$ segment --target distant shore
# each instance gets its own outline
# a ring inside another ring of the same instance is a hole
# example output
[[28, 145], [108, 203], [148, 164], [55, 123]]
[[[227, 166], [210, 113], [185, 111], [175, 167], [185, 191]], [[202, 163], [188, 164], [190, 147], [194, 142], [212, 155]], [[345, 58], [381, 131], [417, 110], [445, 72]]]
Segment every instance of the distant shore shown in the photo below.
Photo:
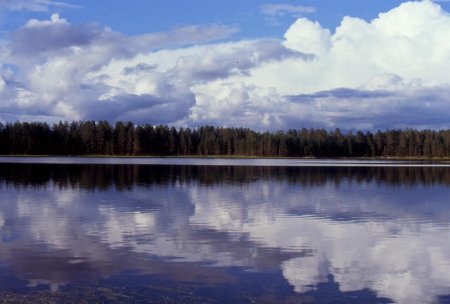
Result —
[[1, 158], [11, 157], [22, 158], [51, 158], [49, 157], [66, 158], [70, 157], [77, 158], [125, 158], [165, 158], [184, 159], [188, 158], [201, 159], [280, 159], [303, 160], [365, 160], [369, 161], [371, 160], [378, 161], [382, 160], [389, 161], [389, 160], [396, 161], [450, 161], [450, 157], [373, 157], [302, 157], [271, 156], [236, 155], [187, 155], [181, 156], [177, 155], [171, 156], [173, 155], [99, 155], [95, 154], [89, 155], [37, 155], [16, 154], [12, 155], [0, 155]]

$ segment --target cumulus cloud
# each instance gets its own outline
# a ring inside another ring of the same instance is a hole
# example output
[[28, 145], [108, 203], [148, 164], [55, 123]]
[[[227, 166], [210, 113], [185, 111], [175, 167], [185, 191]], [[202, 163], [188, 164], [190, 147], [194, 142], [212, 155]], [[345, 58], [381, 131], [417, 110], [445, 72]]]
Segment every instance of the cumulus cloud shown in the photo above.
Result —
[[[26, 57], [36, 62], [36, 57], [50, 53], [59, 55], [62, 50], [69, 52], [61, 55], [72, 56], [87, 50], [94, 51], [102, 49], [109, 52], [104, 54], [106, 63], [113, 58], [126, 56], [130, 57], [140, 53], [166, 47], [178, 47], [186, 44], [201, 43], [225, 37], [237, 31], [236, 27], [230, 27], [218, 25], [204, 26], [189, 26], [176, 28], [168, 32], [147, 34], [128, 37], [94, 23], [78, 25], [71, 24], [57, 14], [53, 14], [49, 20], [39, 20], [33, 19], [29, 21], [22, 27], [12, 33], [9, 48], [12, 58], [18, 57], [19, 65]], [[52, 58], [44, 58], [48, 61]], [[100, 65], [105, 63], [100, 61]]]
[[[405, 3], [369, 22], [357, 18], [345, 17], [333, 34], [316, 22], [303, 18], [299, 19], [287, 30], [283, 44], [293, 50], [314, 56], [314, 60], [297, 60], [287, 59], [280, 62], [263, 64], [253, 69], [251, 77], [241, 79], [246, 85], [274, 89], [285, 105], [280, 127], [297, 127], [301, 125], [320, 125], [324, 127], [367, 128], [411, 126], [436, 128], [449, 126], [445, 115], [440, 115], [449, 109], [448, 94], [448, 81], [446, 73], [450, 65], [445, 58], [450, 54], [449, 43], [441, 38], [450, 33], [450, 19], [448, 14], [437, 5], [429, 1]], [[271, 116], [273, 109], [260, 107], [261, 112]], [[385, 91], [384, 96], [380, 96], [380, 91]], [[333, 93], [325, 96], [321, 92]], [[309, 98], [304, 100], [305, 94], [309, 94]], [[276, 105], [276, 111], [281, 108]]]
[[[195, 102], [194, 98], [192, 94], [187, 94], [183, 97], [179, 96], [167, 95], [163, 98], [148, 94], [137, 95], [135, 94], [122, 94], [98, 102], [98, 108], [94, 108], [88, 104], [83, 105], [81, 109], [81, 113], [83, 117], [90, 117], [95, 120], [110, 120], [112, 116], [117, 120], [128, 121], [132, 121], [140, 123], [144, 123], [150, 121], [155, 124], [165, 124], [179, 120], [188, 115], [188, 110]], [[104, 108], [100, 109], [103, 104]]]
[[55, 53], [65, 48], [89, 46], [93, 41], [102, 39], [103, 29], [98, 26], [93, 24], [87, 25], [71, 25], [65, 19], [61, 19], [59, 14], [53, 14], [50, 20], [41, 21], [34, 19], [27, 22], [23, 27], [12, 33], [11, 38], [10, 50], [14, 57], [18, 57], [20, 61], [25, 57], [30, 57], [35, 61], [37, 56], [51, 52]]
[[[308, 127], [377, 129], [397, 127], [440, 128], [450, 127], [446, 114], [450, 108], [450, 84], [448, 78], [450, 45], [444, 37], [450, 36], [450, 15], [434, 2], [427, 0], [419, 2], [406, 2], [370, 21], [346, 16], [335, 30], [326, 29], [320, 23], [301, 17], [287, 29], [284, 38], [223, 41], [238, 29], [221, 25], [180, 27], [166, 32], [127, 36], [94, 23], [75, 25], [55, 14], [48, 20], [31, 20], [10, 34], [8, 40], [1, 46], [0, 61], [4, 65], [0, 83], [0, 94], [2, 98], [0, 119], [22, 119], [28, 110], [28, 117], [52, 117], [56, 119], [92, 119], [99, 108], [111, 105], [102, 117], [113, 121], [123, 116], [138, 122], [162, 122], [170, 124], [196, 126], [206, 123], [229, 126], [241, 125], [261, 130]], [[293, 7], [267, 5], [266, 13], [274, 15], [289, 11]], [[165, 99], [168, 106], [159, 106]]]
[[[236, 42], [226, 42], [212, 45], [196, 46], [181, 49], [165, 50], [144, 54], [132, 59], [115, 60], [98, 71], [87, 75], [93, 79], [99, 79], [113, 89], [108, 96], [116, 94], [117, 90], [137, 94], [150, 94], [161, 97], [175, 94], [179, 102], [173, 105], [190, 107], [176, 110], [181, 113], [186, 112], [185, 117], [179, 117], [176, 123], [188, 125], [196, 125], [200, 123], [217, 123], [216, 119], [228, 118], [227, 125], [236, 125], [252, 123], [259, 120], [259, 110], [264, 101], [260, 98], [273, 89], [246, 86], [239, 79], [243, 77], [251, 77], [252, 70], [259, 65], [271, 62], [279, 62], [288, 58], [299, 60], [310, 60], [311, 56], [306, 55], [290, 50], [282, 45], [278, 40], [263, 39], [259, 40], [248, 40]], [[272, 100], [266, 99], [270, 107], [275, 106]], [[254, 96], [252, 103], [245, 100], [250, 96]], [[231, 98], [227, 95], [230, 89], [233, 92]], [[242, 110], [248, 113], [242, 118]], [[269, 124], [269, 117], [264, 120]], [[255, 95], [252, 90], [259, 93]], [[180, 101], [191, 101], [186, 103]], [[257, 128], [257, 124], [252, 125]]]
[[93, 78], [89, 76], [106, 66], [112, 61], [135, 57], [140, 54], [167, 47], [180, 47], [184, 45], [195, 44], [223, 38], [235, 32], [237, 28], [218, 25], [204, 26], [190, 26], [175, 28], [168, 32], [147, 34], [129, 37], [94, 23], [90, 24], [75, 25], [62, 18], [57, 14], [53, 14], [49, 20], [30, 20], [23, 26], [10, 34], [10, 39], [2, 49], [0, 62], [4, 62], [13, 68], [2, 70], [12, 72], [7, 77], [2, 75], [1, 87], [3, 100], [0, 106], [1, 120], [34, 119], [56, 120], [63, 119], [93, 119], [100, 118], [112, 121], [123, 118], [145, 122], [156, 120], [161, 123], [170, 123], [188, 114], [188, 110], [194, 99], [185, 85], [182, 91], [176, 87], [177, 79], [169, 79], [169, 75], [156, 74], [152, 76], [151, 69], [144, 63], [139, 63], [135, 66], [124, 70], [124, 75], [143, 76], [137, 86], [147, 83], [153, 87], [158, 87], [157, 91], [137, 89], [137, 93], [125, 90], [120, 86], [109, 86], [107, 80], [115, 75], [97, 75]]

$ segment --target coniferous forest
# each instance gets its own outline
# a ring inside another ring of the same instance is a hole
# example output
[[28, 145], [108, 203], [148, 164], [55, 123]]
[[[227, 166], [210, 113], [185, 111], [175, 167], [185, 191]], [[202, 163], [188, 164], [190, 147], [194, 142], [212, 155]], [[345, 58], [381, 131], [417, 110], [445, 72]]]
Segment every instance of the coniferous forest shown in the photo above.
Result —
[[99, 155], [122, 156], [144, 155], [155, 156], [249, 156], [272, 157], [410, 157], [415, 158], [450, 157], [450, 130], [429, 130], [401, 129], [372, 132], [343, 132], [338, 129], [331, 131], [323, 129], [306, 129], [272, 132], [258, 132], [245, 128], [233, 128], [206, 126], [195, 128], [177, 128], [164, 125], [135, 125], [131, 122], [117, 122], [113, 125], [105, 121], [75, 121], [73, 122], [61, 122], [52, 125], [42, 122], [20, 122], [0, 124], [0, 154], [5, 155]]

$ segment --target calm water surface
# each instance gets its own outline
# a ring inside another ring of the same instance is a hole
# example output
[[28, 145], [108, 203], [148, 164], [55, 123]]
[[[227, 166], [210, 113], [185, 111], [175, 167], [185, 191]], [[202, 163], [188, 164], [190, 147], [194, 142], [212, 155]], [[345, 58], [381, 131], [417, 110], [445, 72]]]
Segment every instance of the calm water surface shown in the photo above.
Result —
[[446, 164], [400, 162], [264, 160], [209, 160], [193, 159], [0, 158], [0, 298], [16, 301], [76, 302], [169, 303], [450, 303], [450, 167]]

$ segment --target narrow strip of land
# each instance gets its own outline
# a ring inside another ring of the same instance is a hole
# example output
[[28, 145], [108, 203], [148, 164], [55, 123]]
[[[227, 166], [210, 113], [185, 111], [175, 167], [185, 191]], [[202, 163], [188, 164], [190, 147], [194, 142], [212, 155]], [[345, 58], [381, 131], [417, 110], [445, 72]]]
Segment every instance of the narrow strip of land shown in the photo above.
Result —
[[427, 159], [443, 160], [450, 159], [450, 130], [428, 130], [400, 129], [371, 132], [367, 131], [349, 131], [317, 129], [304, 129], [272, 132], [260, 132], [245, 128], [231, 128], [208, 126], [193, 128], [178, 128], [161, 125], [136, 125], [131, 122], [117, 122], [113, 125], [105, 121], [76, 121], [72, 122], [61, 122], [51, 125], [44, 122], [20, 122], [0, 124], [0, 155], [97, 156], [146, 156], [243, 158], [262, 157], [327, 158], [365, 158], [418, 160]]

